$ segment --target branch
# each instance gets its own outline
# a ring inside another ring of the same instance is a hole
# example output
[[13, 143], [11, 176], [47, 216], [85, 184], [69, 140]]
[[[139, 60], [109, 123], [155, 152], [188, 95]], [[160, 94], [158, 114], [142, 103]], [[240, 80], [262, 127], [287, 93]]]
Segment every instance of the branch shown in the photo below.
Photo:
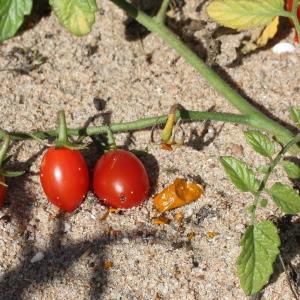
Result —
[[[202, 112], [185, 110], [181, 110], [176, 113], [176, 120], [181, 119], [187, 121], [199, 121], [210, 120], [228, 122], [248, 125], [252, 126], [253, 121], [250, 117], [243, 115], [232, 114], [215, 112]], [[135, 121], [120, 123], [110, 124], [110, 130], [114, 133], [128, 131], [135, 131], [153, 127], [153, 126], [166, 123], [168, 115], [162, 115], [162, 116], [143, 118]], [[57, 137], [57, 130], [48, 130], [44, 131], [37, 131], [28, 133], [26, 132], [11, 132], [10, 136], [12, 140], [23, 140], [37, 138], [42, 140]], [[107, 124], [102, 126], [93, 126], [74, 129], [68, 128], [67, 132], [69, 136], [77, 136], [81, 137], [92, 136], [100, 134], [107, 133]], [[0, 136], [3, 140], [4, 133], [0, 130]]]
[[165, 22], [167, 10], [169, 6], [171, 0], [163, 0], [162, 4], [158, 12], [155, 17], [156, 21], [159, 23], [164, 24]]

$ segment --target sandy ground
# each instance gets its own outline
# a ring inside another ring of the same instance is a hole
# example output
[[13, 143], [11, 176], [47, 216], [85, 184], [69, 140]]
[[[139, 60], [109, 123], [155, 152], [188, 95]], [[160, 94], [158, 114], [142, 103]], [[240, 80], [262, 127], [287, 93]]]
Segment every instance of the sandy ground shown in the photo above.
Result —
[[[239, 242], [248, 220], [244, 211], [252, 197], [240, 193], [229, 183], [218, 161], [220, 155], [234, 155], [257, 167], [265, 162], [246, 145], [243, 136], [243, 126], [213, 122], [184, 124], [188, 142], [171, 152], [161, 150], [159, 146], [149, 143], [151, 132], [147, 130], [131, 134], [125, 133], [117, 135], [117, 144], [149, 153], [141, 158], [147, 167], [156, 192], [178, 177], [192, 178], [205, 185], [205, 196], [195, 203], [167, 214], [172, 219], [176, 212], [182, 211], [185, 216], [182, 226], [173, 221], [168, 225], [153, 225], [150, 219], [157, 215], [153, 210], [151, 197], [143, 206], [108, 216], [106, 220], [100, 220], [106, 210], [90, 192], [81, 208], [72, 214], [59, 215], [56, 209], [48, 203], [40, 187], [38, 173], [43, 147], [36, 142], [17, 143], [12, 149], [13, 158], [12, 167], [28, 170], [27, 174], [19, 178], [9, 180], [9, 190], [5, 206], [0, 212], [0, 299], [7, 299], [167, 299], [247, 299], [240, 288], [235, 269], [235, 261], [239, 251]], [[101, 124], [105, 121], [120, 122], [167, 113], [172, 104], [179, 103], [192, 110], [214, 110], [235, 112], [222, 98], [214, 92], [198, 74], [153, 34], [148, 35], [141, 41], [128, 41], [125, 36], [123, 23], [127, 16], [107, 1], [103, 1], [91, 34], [80, 39], [72, 36], [59, 26], [55, 16], [44, 17], [35, 26], [0, 46], [0, 68], [18, 68], [26, 63], [26, 56], [14, 47], [28, 47], [46, 58], [46, 62], [33, 70], [26, 72], [0, 71], [0, 95], [1, 127], [8, 130], [27, 130], [54, 128], [57, 110], [65, 109], [70, 128], [83, 126], [89, 117], [99, 114], [94, 105], [94, 98], [105, 100], [106, 106], [93, 124]], [[203, 57], [207, 51], [209, 59], [221, 65], [224, 74], [251, 99], [255, 100], [272, 114], [284, 121], [289, 122], [288, 108], [292, 105], [300, 105], [299, 79], [300, 48], [288, 55], [275, 55], [269, 48], [244, 58], [234, 67], [226, 67], [236, 56], [234, 48], [238, 46], [241, 34], [226, 34], [221, 36], [221, 54], [215, 51], [216, 46], [207, 36], [215, 24], [194, 21], [206, 17], [200, 1], [188, 1], [182, 12], [175, 15], [171, 25], [176, 27], [175, 22], [179, 17], [193, 20], [181, 30], [185, 38]], [[284, 240], [282, 251], [284, 259], [299, 270], [299, 232], [298, 218], [280, 220], [287, 224], [282, 232]], [[293, 299], [285, 275], [277, 262], [271, 282], [262, 293], [262, 299]], [[98, 157], [96, 148], [85, 152], [91, 166]], [[274, 206], [270, 205], [259, 214], [262, 219], [275, 212]], [[43, 259], [32, 264], [31, 259], [39, 252], [43, 253]], [[215, 238], [208, 238], [208, 231], [219, 232]], [[288, 32], [283, 39], [292, 41], [292, 33]], [[283, 175], [279, 172], [271, 181], [278, 180]]]

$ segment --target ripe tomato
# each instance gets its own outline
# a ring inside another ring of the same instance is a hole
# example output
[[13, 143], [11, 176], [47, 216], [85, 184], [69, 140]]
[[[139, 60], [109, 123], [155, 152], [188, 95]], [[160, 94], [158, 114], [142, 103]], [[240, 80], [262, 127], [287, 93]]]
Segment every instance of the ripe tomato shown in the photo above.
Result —
[[147, 198], [149, 190], [149, 180], [147, 172], [140, 160], [133, 154], [127, 151], [118, 149], [119, 150], [112, 150], [103, 155], [97, 162], [94, 170], [93, 187], [95, 193], [102, 202], [106, 205], [115, 208], [130, 208], [139, 205]]
[[[293, 0], [287, 0], [286, 5], [286, 7], [287, 11], [291, 11], [292, 9], [293, 4]], [[297, 17], [300, 22], [300, 5], [298, 5], [297, 12]], [[298, 36], [296, 32], [295, 37], [295, 42], [298, 42]], [[293, 24], [292, 20], [290, 20], [292, 24]], [[299, 1], [297, 0], [296, 0], [294, 1]]]
[[[6, 192], [7, 187], [1, 184], [0, 185], [0, 208], [2, 207], [4, 203], [4, 199]], [[2, 176], [0, 176], [0, 181], [4, 183], [5, 183], [5, 178]]]
[[87, 164], [79, 151], [65, 148], [56, 148], [52, 147], [47, 150], [43, 158], [40, 169], [40, 179], [43, 189], [49, 200], [51, 202], [55, 205], [68, 212], [71, 212], [78, 208], [84, 199], [89, 187], [89, 177]]

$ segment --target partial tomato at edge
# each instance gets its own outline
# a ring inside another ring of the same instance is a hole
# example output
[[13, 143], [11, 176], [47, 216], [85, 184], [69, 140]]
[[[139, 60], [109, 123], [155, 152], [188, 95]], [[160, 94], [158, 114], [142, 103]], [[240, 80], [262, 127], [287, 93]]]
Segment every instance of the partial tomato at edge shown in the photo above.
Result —
[[50, 202], [68, 212], [71, 212], [78, 208], [84, 199], [89, 188], [89, 174], [87, 165], [82, 155], [79, 151], [66, 148], [58, 148], [52, 147], [47, 150], [43, 158], [40, 169], [40, 180], [44, 191]]
[[135, 155], [128, 151], [118, 149], [116, 150], [112, 150], [100, 157], [95, 166], [93, 181], [93, 188], [95, 193], [100, 200], [102, 202], [107, 206], [115, 208], [130, 208], [139, 205], [147, 199], [150, 185], [147, 172], [143, 164]]
[[[288, 11], [292, 11], [293, 1], [294, 0], [287, 0], [286, 3], [286, 10]], [[300, 5], [298, 5], [297, 12], [297, 17], [300, 22]], [[299, 43], [297, 42], [299, 42], [299, 38], [297, 34], [298, 33], [295, 33], [295, 39], [294, 37], [295, 42]], [[294, 24], [292, 20], [290, 20], [291, 23], [294, 27]], [[295, 0], [297, 1], [299, 0]]]
[[[1, 184], [0, 185], [0, 208], [2, 207], [4, 203], [4, 199], [6, 194], [6, 191], [7, 187]], [[0, 181], [3, 183], [5, 183], [5, 178], [2, 176], [0, 176]]]

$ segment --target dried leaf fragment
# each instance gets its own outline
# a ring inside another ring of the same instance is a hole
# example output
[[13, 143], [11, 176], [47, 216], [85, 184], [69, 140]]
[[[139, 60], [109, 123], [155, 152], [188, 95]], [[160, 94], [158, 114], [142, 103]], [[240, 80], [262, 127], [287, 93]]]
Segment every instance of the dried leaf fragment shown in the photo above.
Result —
[[113, 267], [113, 262], [108, 260], [103, 262], [103, 266], [104, 270], [108, 270]]
[[168, 211], [188, 204], [196, 200], [201, 196], [202, 196], [204, 191], [202, 186], [196, 183], [189, 183], [184, 179], [176, 178], [173, 184], [170, 185], [163, 190], [154, 197], [154, 207], [157, 211], [162, 212]]
[[152, 219], [153, 224], [157, 225], [161, 225], [168, 224], [170, 221], [171, 220], [164, 216], [160, 216]]
[[208, 238], [213, 238], [221, 234], [218, 232], [210, 231], [208, 232], [207, 233]]
[[265, 27], [260, 36], [257, 40], [256, 43], [259, 47], [265, 46], [269, 40], [273, 38], [277, 32], [278, 30], [279, 21], [279, 17], [277, 15], [272, 21], [272, 22]]
[[187, 234], [187, 238], [190, 242], [196, 235], [196, 233], [192, 231]]

